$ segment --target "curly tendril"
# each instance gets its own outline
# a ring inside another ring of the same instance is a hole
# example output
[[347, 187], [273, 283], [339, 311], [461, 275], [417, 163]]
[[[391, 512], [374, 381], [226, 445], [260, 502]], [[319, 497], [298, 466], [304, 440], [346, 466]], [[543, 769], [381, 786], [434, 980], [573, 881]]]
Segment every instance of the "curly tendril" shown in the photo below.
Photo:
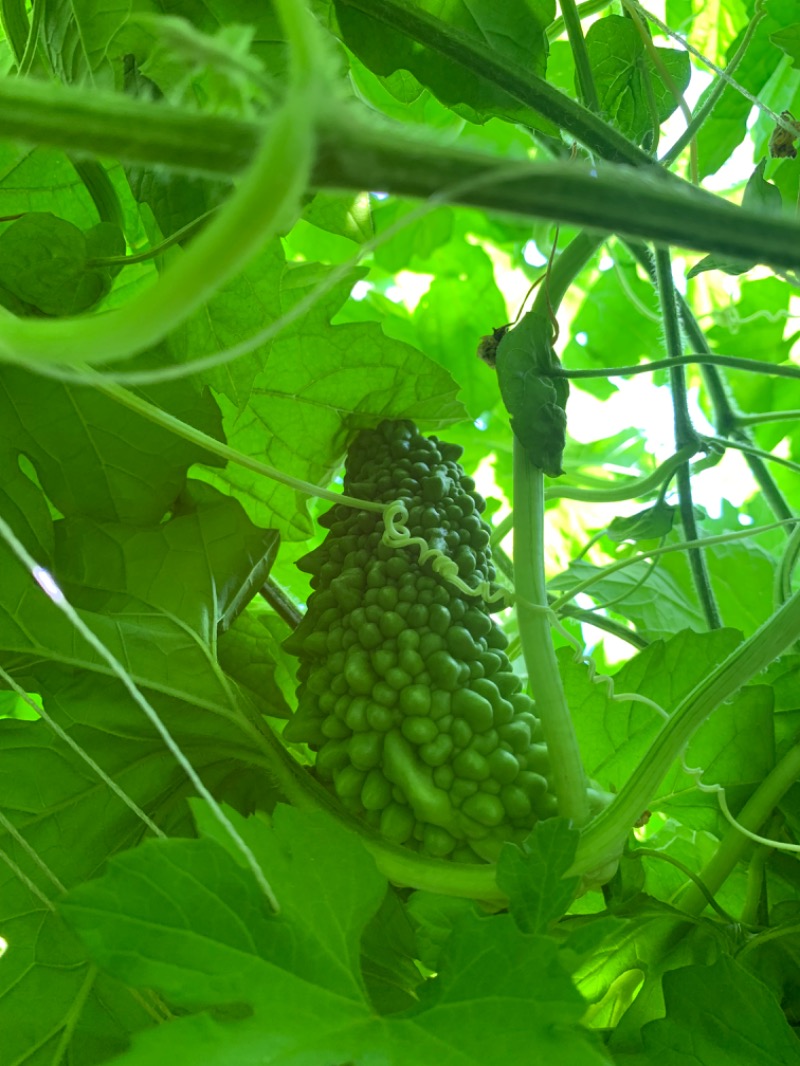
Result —
[[459, 575], [458, 564], [453, 559], [437, 548], [432, 548], [423, 537], [412, 537], [407, 525], [408, 511], [402, 500], [395, 500], [386, 506], [383, 513], [385, 530], [381, 542], [390, 548], [404, 548], [415, 547], [419, 549], [419, 565], [430, 560], [433, 571], [445, 581], [464, 595], [481, 597], [488, 605], [503, 602], [503, 606], [510, 606], [515, 598], [512, 590], [498, 586], [486, 580], [482, 580], [474, 587], [469, 586]]

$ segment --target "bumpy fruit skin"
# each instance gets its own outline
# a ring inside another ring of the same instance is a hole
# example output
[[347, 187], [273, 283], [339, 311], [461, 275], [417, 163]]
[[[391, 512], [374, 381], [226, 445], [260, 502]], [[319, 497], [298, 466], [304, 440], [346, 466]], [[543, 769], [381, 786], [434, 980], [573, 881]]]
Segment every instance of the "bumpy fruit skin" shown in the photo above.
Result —
[[[555, 814], [555, 800], [547, 785], [548, 756], [539, 722], [504, 651], [508, 643], [480, 596], [465, 595], [434, 571], [430, 561], [419, 565], [419, 547], [389, 547], [382, 543], [384, 523], [381, 515], [336, 504], [320, 521], [329, 531], [324, 542], [297, 564], [312, 575], [312, 592], [304, 619], [285, 647], [300, 658], [298, 710], [283, 734], [290, 742], [305, 742], [316, 754], [316, 772], [347, 808], [392, 841], [434, 856], [470, 862], [495, 860], [504, 840], [521, 841], [537, 820]], [[407, 505], [409, 532], [456, 561], [460, 578], [471, 588], [496, 577], [489, 550], [489, 528], [480, 516], [486, 505], [458, 463], [460, 447], [422, 436], [410, 421], [384, 421], [373, 431], [362, 431], [349, 450], [344, 491], [359, 498], [388, 503], [400, 499]]]

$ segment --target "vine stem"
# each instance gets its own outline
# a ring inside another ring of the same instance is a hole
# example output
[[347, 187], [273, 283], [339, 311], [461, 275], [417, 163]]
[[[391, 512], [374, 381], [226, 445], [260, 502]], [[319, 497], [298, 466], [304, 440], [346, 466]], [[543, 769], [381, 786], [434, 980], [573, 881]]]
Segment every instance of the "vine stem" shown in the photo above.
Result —
[[766, 886], [765, 881], [765, 873], [767, 861], [772, 853], [773, 849], [764, 845], [756, 845], [748, 865], [747, 881], [745, 901], [741, 911], [740, 920], [742, 924], [747, 925], [767, 924], [767, 913], [761, 914], [762, 908], [766, 913], [766, 907], [763, 907]]
[[734, 415], [735, 427], [748, 427], [752, 426], [783, 421], [788, 421], [796, 423], [800, 420], [800, 409], [789, 409], [769, 412], [743, 413]]
[[585, 40], [575, 0], [560, 0], [560, 7], [573, 56], [582, 102], [592, 112], [599, 113], [600, 109], [598, 97]]
[[[411, 198], [427, 198], [464, 181], [464, 191], [450, 199], [454, 203], [529, 217], [554, 219], [622, 234], [632, 239], [645, 238], [788, 269], [797, 269], [800, 224], [736, 206], [712, 194], [688, 185], [669, 171], [657, 171], [653, 159], [636, 149], [639, 168], [595, 167], [574, 163], [535, 163], [501, 160], [491, 154], [438, 145], [404, 131], [358, 122], [349, 109], [327, 113], [325, 127], [316, 129], [316, 149], [310, 181], [313, 187], [360, 192], [372, 188]], [[133, 99], [122, 94], [62, 86], [34, 79], [1, 79], [0, 84], [0, 137], [117, 159], [132, 164], [152, 165], [228, 178], [239, 175], [257, 155], [265, 127], [256, 124]], [[581, 112], [610, 130], [597, 116], [580, 107]], [[563, 128], [578, 136], [567, 120]], [[651, 174], [639, 173], [646, 162]], [[86, 351], [76, 358], [86, 362]]]
[[[341, 7], [354, 9], [466, 69], [473, 76], [480, 75], [505, 91], [511, 97], [569, 133], [592, 151], [611, 161], [628, 163], [635, 166], [655, 166], [655, 162], [641, 149], [587, 108], [576, 102], [527, 68], [498, 53], [494, 49], [404, 0], [340, 0]], [[562, 3], [562, 15], [567, 15]]]
[[[739, 413], [721, 375], [713, 364], [701, 364], [701, 372], [713, 406], [715, 427], [721, 436], [726, 436], [729, 430], [740, 446], [752, 446], [752, 438], [746, 427], [739, 423]], [[769, 507], [777, 518], [786, 519], [793, 515], [792, 509], [776, 483], [762, 458], [744, 449], [745, 460]], [[680, 296], [679, 305], [684, 328], [690, 341], [698, 351], [711, 354], [705, 335], [686, 300]]]
[[514, 561], [517, 610], [521, 643], [537, 714], [541, 720], [551, 760], [550, 780], [558, 801], [559, 813], [580, 829], [589, 819], [587, 786], [576, 735], [567, 704], [550, 631], [549, 612], [544, 570], [544, 475], [528, 458], [523, 445], [515, 438], [513, 458], [514, 504]]
[[[697, 358], [713, 407], [715, 428], [724, 435], [729, 429], [742, 444], [752, 444], [751, 439], [746, 429], [741, 427], [737, 421], [738, 413], [728, 393], [724, 380], [717, 370], [717, 366], [756, 371], [756, 361], [746, 360], [712, 354], [704, 333], [697, 319], [683, 296], [678, 295], [678, 306], [684, 330], [697, 355], [703, 358]], [[784, 497], [761, 458], [745, 451], [745, 459], [770, 508], [778, 519], [791, 518], [793, 512]], [[628, 249], [649, 275], [655, 285], [655, 272], [651, 254], [646, 247], [628, 241]], [[799, 376], [797, 367], [788, 366], [777, 368], [779, 372], [785, 369]]]
[[[670, 361], [682, 356], [682, 337], [672, 273], [672, 264], [669, 248], [657, 247], [655, 251], [655, 273], [661, 306], [667, 352]], [[690, 418], [684, 368], [672, 365], [670, 369], [671, 394], [674, 414], [674, 429], [676, 450], [699, 441]], [[695, 588], [709, 629], [720, 628], [721, 621], [704, 556], [698, 548], [690, 548], [688, 557]], [[678, 468], [676, 475], [680, 515], [686, 538], [692, 542], [699, 538], [693, 503], [690, 471], [688, 461]]]
[[559, 483], [545, 489], [545, 500], [556, 499], [571, 499], [584, 502], [605, 503], [619, 502], [640, 497], [649, 494], [669, 481], [677, 470], [695, 454], [696, 448], [691, 444], [681, 449], [662, 463], [653, 473], [619, 486], [620, 487], [597, 488], [563, 485]]
[[755, 360], [707, 352], [696, 352], [678, 356], [645, 362], [635, 365], [572, 369], [561, 367], [552, 370], [552, 376], [570, 379], [584, 379], [617, 376], [627, 376], [652, 372], [677, 366], [699, 365], [720, 366], [768, 376], [774, 376], [800, 379], [800, 367], [789, 364], [766, 364]]
[[[736, 817], [738, 822], [748, 831], [757, 832], [789, 789], [800, 777], [800, 743], [796, 743], [783, 757], [763, 780]], [[737, 828], [731, 826], [723, 838], [713, 856], [699, 876], [711, 893], [715, 894], [747, 851], [753, 847], [753, 842]], [[696, 916], [701, 914], [707, 902], [691, 883], [682, 893], [677, 904], [685, 912]], [[786, 606], [797, 605], [800, 594], [796, 594]]]
[[[584, 0], [584, 2], [576, 5], [576, 12], [579, 19], [582, 19], [603, 10], [611, 5], [612, 0]], [[548, 39], [551, 43], [557, 40], [566, 29], [566, 22], [563, 16], [557, 18], [547, 27], [546, 34]]]

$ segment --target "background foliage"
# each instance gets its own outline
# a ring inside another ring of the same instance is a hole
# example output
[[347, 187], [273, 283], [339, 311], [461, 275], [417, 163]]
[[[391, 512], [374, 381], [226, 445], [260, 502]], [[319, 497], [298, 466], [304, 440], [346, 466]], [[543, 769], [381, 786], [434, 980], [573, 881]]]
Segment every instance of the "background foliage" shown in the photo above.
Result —
[[[303, 788], [310, 752], [278, 740], [294, 708], [295, 662], [281, 646], [310, 589], [294, 562], [322, 539], [315, 520], [329, 505], [252, 467], [264, 462], [290, 477], [337, 490], [347, 444], [383, 419], [406, 419], [465, 446], [463, 463], [487, 498], [500, 571], [512, 581], [512, 434], [494, 370], [475, 355], [480, 338], [518, 317], [533, 282], [568, 273], [554, 348], [566, 369], [602, 373], [571, 381], [563, 478], [549, 479], [545, 519], [548, 592], [564, 609], [553, 640], [585, 767], [600, 789], [616, 794], [645, 759], [668, 714], [792, 596], [797, 537], [790, 523], [742, 540], [723, 536], [790, 518], [800, 509], [796, 283], [800, 169], [785, 112], [800, 114], [800, 26], [795, 0], [673, 0], [641, 7], [591, 1], [578, 7], [597, 104], [593, 111], [565, 26], [575, 6], [544, 1], [313, 0], [321, 67], [336, 89], [319, 130], [309, 183], [296, 159], [302, 190], [293, 215], [195, 311], [131, 358], [101, 368], [149, 404], [206, 436], [188, 437], [101, 389], [85, 369], [8, 359], [0, 364], [0, 927], [2, 1066], [189, 1063], [449, 1063], [794, 1064], [800, 1023], [800, 788], [791, 775], [756, 829], [795, 852], [744, 840], [701, 784], [720, 783], [736, 813], [797, 754], [800, 656], [792, 645], [705, 721], [660, 783], [609, 884], [576, 898], [576, 831], [558, 817], [542, 824], [524, 849], [504, 849], [489, 902], [392, 885], [353, 826]], [[278, 11], [254, 0], [115, 4], [2, 0], [0, 108], [0, 331], [122, 308], [191, 253], [193, 239], [229, 200], [256, 136], [286, 101], [288, 52]], [[672, 242], [672, 278], [685, 303], [683, 350], [746, 358], [795, 377], [696, 365], [633, 376], [623, 369], [664, 357], [665, 321], [640, 238]], [[652, 473], [688, 439], [695, 447], [689, 497], [670, 478], [629, 499], [602, 495]], [[671, 164], [674, 180], [640, 175], [685, 129], [677, 96], [697, 115], [718, 86], [721, 97]], [[706, 594], [685, 550], [634, 560], [636, 553], [722, 535], [703, 552]], [[554, 207], [502, 173], [532, 161], [552, 189]], [[595, 246], [570, 273], [567, 258], [587, 223]], [[268, 332], [234, 360], [191, 363]], [[518, 623], [510, 610], [501, 616], [521, 675]], [[565, 638], [585, 644], [620, 701]], [[274, 915], [252, 866], [260, 866], [282, 908]], [[231, 446], [250, 466], [210, 451], [209, 439]], [[487, 156], [497, 180], [465, 186], [484, 165]], [[197, 791], [217, 800], [238, 845]], [[195, 772], [191, 778], [163, 738], [165, 729]], [[713, 73], [735, 60], [734, 83]], [[693, 898], [699, 876], [715, 899]], [[176, 115], [173, 142], [158, 129]], [[685, 192], [694, 177], [710, 195]]]

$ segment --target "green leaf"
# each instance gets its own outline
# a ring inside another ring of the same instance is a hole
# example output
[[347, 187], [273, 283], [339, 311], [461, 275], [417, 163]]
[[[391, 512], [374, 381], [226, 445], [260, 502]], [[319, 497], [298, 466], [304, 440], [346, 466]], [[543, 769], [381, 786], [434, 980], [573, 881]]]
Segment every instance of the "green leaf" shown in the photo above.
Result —
[[[700, 179], [717, 172], [746, 134], [747, 121], [752, 106], [751, 101], [732, 86], [726, 85], [718, 104], [698, 133], [697, 142]], [[768, 0], [763, 6], [767, 16], [759, 23], [743, 58], [736, 71], [736, 81], [755, 97], [760, 98], [765, 86], [774, 76], [782, 57], [780, 51], [770, 39], [772, 35], [797, 21], [797, 9], [795, 0]], [[724, 67], [740, 47], [745, 31], [744, 27], [730, 44], [720, 65]], [[709, 87], [700, 98], [699, 107], [703, 103], [711, 88]]]
[[109, 223], [101, 223], [85, 234], [70, 222], [49, 213], [29, 213], [11, 224], [0, 236], [0, 300], [16, 314], [74, 315], [88, 309], [100, 301], [111, 290], [112, 274], [108, 268], [92, 265], [87, 261], [95, 257], [124, 254], [124, 237], [116, 227]]
[[415, 930], [417, 956], [426, 967], [433, 972], [438, 972], [443, 949], [459, 922], [467, 915], [474, 911], [475, 905], [468, 900], [421, 891], [416, 891], [410, 896], [407, 906], [407, 912]]
[[129, 16], [131, 5], [123, 0], [115, 0], [99, 8], [89, 0], [60, 0], [48, 8], [43, 20], [42, 31], [43, 46], [56, 74], [66, 82], [79, 82], [89, 80], [97, 71], [107, 78], [110, 73], [108, 59], [108, 46], [110, 41]]
[[689, 966], [674, 970], [664, 976], [664, 995], [667, 1017], [647, 1023], [641, 1033], [646, 1054], [631, 1061], [637, 1066], [652, 1062], [655, 1055], [663, 1066], [684, 1066], [688, 1057], [699, 1066], [789, 1066], [797, 1061], [797, 1037], [788, 1024], [777, 1002], [767, 988], [729, 957], [723, 955], [711, 966]]
[[282, 644], [288, 634], [286, 624], [256, 599], [218, 639], [218, 656], [220, 664], [227, 674], [246, 690], [257, 708], [268, 716], [288, 719], [291, 715], [297, 683], [296, 678], [297, 660], [283, 651]]
[[[538, 115], [480, 76], [480, 71], [471, 71], [419, 45], [344, 3], [334, 1], [333, 5], [344, 42], [367, 68], [386, 80], [398, 70], [408, 71], [443, 104], [473, 122], [484, 122], [493, 116], [542, 128], [543, 122]], [[442, 23], [442, 32], [446, 34], [449, 27], [467, 34], [480, 46], [489, 45], [494, 52], [528, 71], [544, 75], [547, 55], [547, 41], [544, 30], [556, 15], [553, 0], [514, 0], [499, 7], [489, 0], [467, 3], [463, 0], [447, 0], [444, 4], [430, 0], [416, 0], [410, 7], [434, 15]]]
[[327, 192], [318, 192], [305, 210], [303, 216], [307, 222], [318, 228], [360, 244], [373, 236], [373, 220], [370, 199], [367, 194], [351, 195], [338, 195]]
[[[497, 404], [497, 384], [493, 375], [475, 355], [477, 340], [495, 325], [500, 325], [506, 318], [505, 304], [495, 282], [492, 264], [486, 253], [481, 248], [466, 246], [459, 257], [460, 269], [456, 277], [439, 273], [419, 303], [414, 317], [420, 346], [425, 353], [450, 372], [461, 387], [461, 398], [473, 420]], [[469, 277], [469, 286], [464, 284], [465, 277]]]
[[671, 532], [676, 514], [677, 508], [659, 499], [656, 504], [628, 517], [613, 519], [606, 532], [609, 539], [617, 543], [657, 539]]
[[[229, 446], [314, 484], [327, 484], [338, 468], [351, 436], [385, 418], [413, 418], [433, 430], [465, 417], [464, 409], [455, 397], [456, 386], [449, 374], [413, 347], [391, 339], [372, 321], [332, 326], [331, 321], [360, 273], [349, 275], [321, 295], [289, 329], [248, 356], [203, 375], [215, 388]], [[312, 263], [285, 263], [279, 241], [274, 243], [238, 278], [226, 287], [170, 343], [170, 356], [178, 361], [245, 340], [327, 282], [331, 268]], [[236, 496], [256, 523], [273, 527], [290, 539], [306, 539], [311, 531], [303, 502], [295, 491], [230, 463], [224, 471], [202, 470], [196, 473], [223, 491]]]
[[[608, 15], [592, 24], [586, 36], [586, 45], [598, 93], [601, 110], [624, 134], [639, 143], [648, 131], [652, 131], [654, 123], [666, 120], [678, 106], [672, 89], [649, 54], [633, 21], [618, 15]], [[690, 74], [689, 55], [684, 51], [658, 47], [656, 53], [678, 91], [683, 93], [689, 84]], [[652, 103], [647, 88], [649, 81]]]
[[[734, 808], [748, 797], [753, 788], [770, 772], [775, 762], [774, 738], [772, 731], [773, 698], [771, 689], [765, 685], [746, 686], [735, 698], [709, 717], [693, 737], [686, 751], [686, 766], [703, 770], [700, 780], [705, 786], [723, 785], [728, 802]], [[677, 767], [663, 781], [653, 802], [654, 807], [680, 818], [682, 823], [695, 829], [704, 829], [720, 835], [726, 825], [720, 812], [716, 795], [697, 791], [697, 778], [684, 774], [682, 767]]]
[[392, 1014], [412, 1007], [416, 1001], [416, 991], [424, 980], [416, 960], [418, 956], [414, 930], [409, 913], [398, 892], [389, 885], [381, 907], [366, 925], [361, 942], [361, 969], [370, 1002], [380, 1015]]
[[737, 960], [770, 989], [783, 1007], [788, 1018], [796, 1025], [800, 998], [800, 908], [796, 901], [789, 900], [772, 907], [769, 914], [770, 928], [754, 936], [749, 943], [747, 952]]
[[502, 397], [511, 417], [511, 425], [516, 437], [521, 441], [531, 462], [551, 478], [563, 473], [561, 465], [566, 439], [566, 404], [569, 388], [567, 379], [550, 377], [549, 371], [558, 364], [551, 342], [552, 324], [547, 317], [535, 311], [526, 314], [520, 323], [505, 334], [497, 349], [497, 375]]
[[[56, 575], [68, 585], [91, 589], [90, 600], [97, 607], [96, 591], [126, 592], [186, 625], [213, 648], [218, 624], [227, 628], [263, 585], [277, 550], [277, 534], [259, 529], [250, 523], [239, 504], [200, 482], [191, 482], [170, 520], [151, 527], [95, 522], [78, 518], [57, 522]], [[76, 603], [83, 598], [78, 590]]]
[[792, 60], [792, 66], [796, 69], [800, 69], [800, 23], [795, 23], [775, 32], [770, 35], [770, 40], [789, 56]]
[[581, 559], [570, 564], [569, 568], [548, 583], [548, 588], [555, 592], [568, 591], [579, 582], [601, 574], [591, 587], [591, 594], [601, 607], [607, 603], [614, 612], [629, 620], [641, 634], [650, 639], [668, 636], [689, 626], [699, 629], [703, 628], [703, 620], [698, 606], [687, 597], [685, 588], [660, 562], [655, 566], [646, 561], [636, 562], [617, 572], [603, 575], [602, 569]]
[[[176, 1066], [193, 1061], [201, 1053], [219, 1063], [243, 1063], [279, 1053], [286, 1064], [318, 1064], [389, 1055], [401, 1058], [411, 1046], [420, 1066], [441, 1063], [443, 1053], [454, 1062], [511, 1064], [528, 1054], [558, 1054], [565, 1066], [608, 1062], [577, 1024], [584, 1006], [559, 961], [555, 941], [521, 935], [508, 915], [487, 919], [465, 915], [442, 951], [440, 974], [420, 991], [420, 1003], [406, 1012], [379, 1017], [367, 1002], [359, 970], [359, 941], [366, 924], [383, 900], [384, 883], [359, 841], [324, 817], [278, 808], [272, 830], [262, 822], [244, 831], [268, 874], [282, 908], [279, 917], [271, 914], [253, 878], [218, 844], [210, 840], [152, 842], [111, 861], [103, 878], [75, 889], [60, 908], [100, 963], [132, 984], [156, 988], [173, 1003], [191, 1011], [226, 1004], [229, 1011], [185, 1016], [137, 1038], [131, 1051], [118, 1060], [128, 1066], [170, 1057]], [[492, 1000], [476, 1015], [474, 1001], [489, 980], [493, 988]], [[495, 1037], [501, 1024], [506, 1034], [501, 1048]], [[547, 988], [545, 1000], [535, 993]]]
[[[587, 774], [598, 780], [604, 788], [615, 791], [620, 789], [662, 727], [663, 720], [654, 708], [644, 703], [611, 700], [607, 683], [590, 681], [585, 666], [575, 664], [567, 648], [558, 653], [566, 692]], [[633, 693], [653, 701], [668, 714], [674, 710], [680, 700], [738, 645], [740, 638], [735, 631], [725, 629], [703, 634], [687, 629], [666, 642], [656, 641], [622, 666], [613, 677], [614, 696]]]
[[[123, 1049], [128, 1034], [153, 1023], [152, 1006], [106, 976], [94, 979], [82, 948], [40, 897], [56, 902], [61, 894], [31, 855], [36, 855], [67, 889], [94, 875], [111, 854], [139, 843], [145, 830], [137, 816], [67, 744], [57, 737], [44, 720], [27, 722], [4, 719], [0, 721], [0, 808], [17, 833], [0, 832], [0, 845], [28, 880], [27, 885], [4, 863], [0, 868], [0, 930], [10, 946], [0, 962], [0, 1014], [4, 1052], [12, 1062], [40, 1065], [51, 1060], [68, 1018], [77, 1024], [70, 1046], [78, 1062], [85, 1047], [88, 1062]], [[82, 673], [39, 666], [36, 677], [48, 713], [133, 801], [149, 812], [167, 830], [188, 832], [190, 825], [185, 800], [189, 787], [185, 774], [119, 682]], [[148, 693], [151, 701], [210, 789], [240, 806], [271, 806], [270, 789], [262, 771], [255, 772], [230, 756], [238, 749], [244, 756], [242, 733], [227, 717]], [[84, 1006], [81, 996], [88, 988], [89, 998]]]
[[[146, 524], [160, 521], [182, 490], [191, 463], [210, 460], [206, 452], [142, 418], [94, 390], [64, 384], [7, 365], [0, 369], [0, 438], [13, 455], [25, 454], [48, 499], [63, 516], [81, 515], [101, 521], [117, 521]], [[219, 436], [219, 414], [207, 393], [177, 383], [148, 390], [149, 398], [178, 417], [215, 436]]]
[[[784, 208], [780, 189], [763, 178], [767, 161], [763, 159], [756, 167], [746, 184], [742, 200], [742, 206], [755, 210], [761, 210], [766, 214], [780, 214]], [[693, 266], [686, 275], [688, 280], [709, 269], [718, 269], [732, 275], [738, 275], [752, 269], [756, 263], [744, 263], [716, 255], [708, 255]]]
[[520, 929], [526, 933], [545, 933], [551, 924], [564, 914], [573, 898], [579, 882], [577, 877], [567, 878], [563, 876], [573, 863], [580, 833], [570, 827], [568, 819], [547, 819], [535, 827], [522, 848], [506, 845], [501, 851], [497, 865], [497, 884], [509, 898], [509, 909]]
[[447, 206], [440, 206], [413, 217], [413, 206], [391, 197], [375, 208], [373, 214], [377, 234], [381, 237], [381, 243], [375, 248], [375, 261], [387, 271], [394, 273], [404, 269], [424, 269], [435, 252], [450, 241], [454, 234], [454, 210]]

